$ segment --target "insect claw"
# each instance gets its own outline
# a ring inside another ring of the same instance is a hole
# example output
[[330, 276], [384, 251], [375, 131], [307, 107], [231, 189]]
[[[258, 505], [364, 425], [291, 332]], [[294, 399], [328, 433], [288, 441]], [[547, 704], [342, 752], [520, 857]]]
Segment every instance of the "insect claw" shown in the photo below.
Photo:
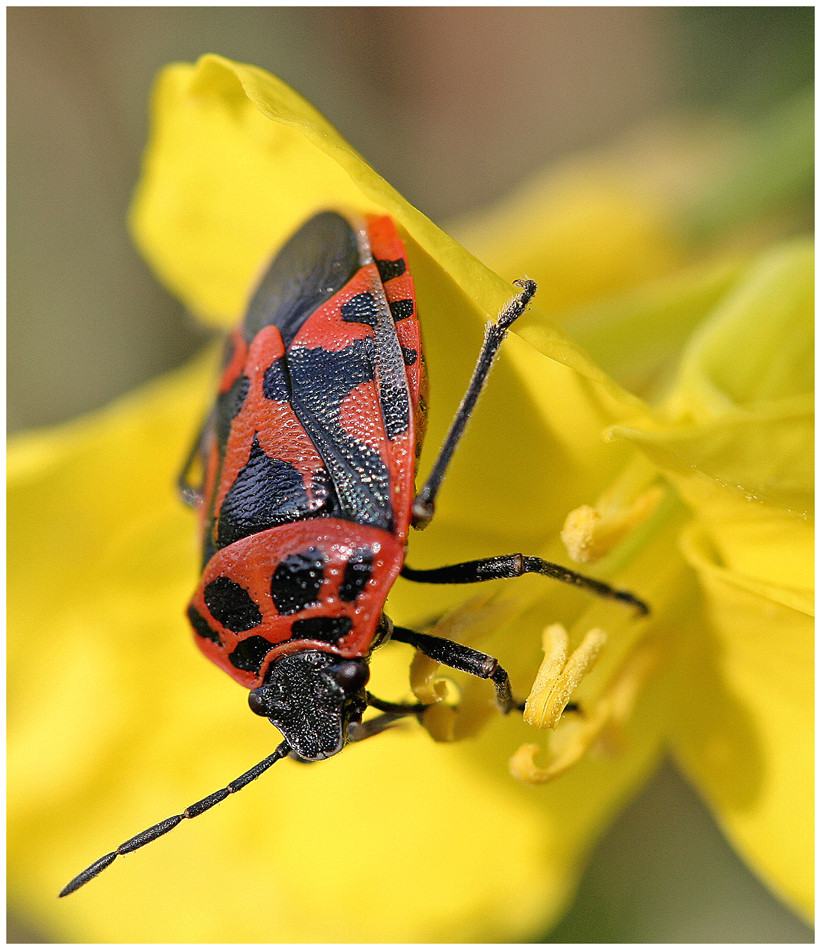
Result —
[[412, 508], [412, 524], [414, 528], [421, 530], [428, 526], [433, 517], [435, 510], [434, 502], [421, 498], [421, 492], [414, 502]]

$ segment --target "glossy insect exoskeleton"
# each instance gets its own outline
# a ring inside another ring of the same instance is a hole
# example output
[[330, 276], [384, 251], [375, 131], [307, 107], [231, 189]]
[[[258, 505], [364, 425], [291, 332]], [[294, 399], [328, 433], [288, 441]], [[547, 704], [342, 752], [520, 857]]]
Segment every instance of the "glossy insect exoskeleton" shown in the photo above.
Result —
[[[197, 644], [206, 655], [249, 691], [250, 710], [269, 719], [284, 738], [273, 753], [230, 784], [129, 840], [90, 866], [65, 887], [61, 896], [78, 889], [120, 855], [137, 849], [243, 787], [288, 753], [309, 761], [336, 755], [351, 738], [364, 739], [400, 716], [419, 713], [424, 707], [381, 700], [367, 690], [371, 651], [389, 639], [406, 642], [444, 665], [493, 681], [499, 708], [507, 714], [514, 706], [508, 675], [494, 658], [463, 645], [393, 625], [382, 609], [397, 576], [425, 583], [469, 583], [537, 572], [628, 603], [646, 613], [646, 605], [635, 596], [536, 557], [511, 554], [428, 570], [414, 570], [403, 564], [409, 527], [423, 527], [432, 518], [436, 493], [504, 337], [536, 292], [533, 281], [520, 281], [521, 290], [486, 329], [484, 344], [466, 393], [424, 488], [415, 494], [415, 474], [425, 428], [427, 381], [414, 289], [405, 248], [390, 217], [371, 217], [360, 221], [329, 210], [312, 218], [283, 246], [260, 281], [241, 324], [227, 339], [218, 394], [181, 475], [182, 496], [201, 514], [202, 576], [187, 611]], [[362, 722], [368, 706], [383, 714]]]

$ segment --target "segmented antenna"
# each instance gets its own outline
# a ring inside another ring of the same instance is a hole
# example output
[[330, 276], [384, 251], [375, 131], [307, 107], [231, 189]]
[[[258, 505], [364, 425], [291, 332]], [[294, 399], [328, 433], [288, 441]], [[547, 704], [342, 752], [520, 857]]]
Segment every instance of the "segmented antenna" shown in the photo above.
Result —
[[150, 827], [122, 844], [115, 850], [103, 856], [79, 874], [64, 887], [59, 896], [64, 897], [72, 893], [90, 881], [105, 869], [120, 855], [134, 851], [150, 843], [173, 829], [184, 819], [197, 817], [232, 794], [243, 788], [262, 774], [274, 764], [289, 753], [291, 749], [287, 742], [282, 742], [273, 753], [223, 788], [216, 791], [185, 809], [181, 814], [172, 816]]

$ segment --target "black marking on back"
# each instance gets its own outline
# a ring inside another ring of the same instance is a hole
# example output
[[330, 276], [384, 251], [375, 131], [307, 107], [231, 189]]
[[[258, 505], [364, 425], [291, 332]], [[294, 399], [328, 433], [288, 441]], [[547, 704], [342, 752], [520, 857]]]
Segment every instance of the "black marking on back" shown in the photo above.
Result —
[[373, 567], [373, 551], [368, 548], [361, 548], [354, 551], [346, 565], [343, 577], [339, 590], [340, 599], [347, 602], [354, 602], [365, 587], [371, 575]]
[[377, 303], [372, 293], [366, 291], [356, 295], [341, 306], [340, 310], [343, 321], [351, 323], [362, 323], [374, 328], [377, 323], [379, 313]]
[[259, 625], [262, 620], [262, 615], [257, 605], [246, 589], [228, 577], [219, 576], [206, 585], [203, 594], [206, 605], [214, 618], [227, 629], [237, 633], [248, 630]]
[[383, 414], [387, 439], [392, 440], [408, 431], [409, 424], [409, 409], [406, 390], [383, 389], [381, 393]]
[[322, 510], [329, 515], [390, 530], [393, 523], [391, 504], [389, 472], [379, 453], [369, 446], [354, 439], [343, 427], [340, 420], [340, 406], [356, 387], [375, 378], [374, 339], [369, 337], [354, 340], [342, 350], [332, 351], [321, 348], [294, 348], [287, 355], [293, 387], [292, 406], [323, 460], [332, 480], [336, 503]]
[[290, 402], [291, 387], [286, 362], [284, 358], [275, 359], [266, 369], [263, 378], [263, 395], [266, 399]]
[[400, 258], [395, 260], [384, 259], [375, 261], [381, 280], [383, 284], [392, 279], [405, 273], [406, 269], [406, 263], [404, 259]]
[[219, 515], [217, 547], [221, 548], [238, 540], [279, 524], [296, 521], [312, 514], [302, 476], [289, 462], [269, 457], [261, 447], [255, 433], [249, 459], [226, 494]]
[[250, 343], [263, 327], [273, 324], [280, 329], [286, 349], [309, 317], [324, 303], [345, 286], [361, 266], [356, 234], [344, 217], [334, 212], [324, 212], [311, 219], [295, 233], [276, 256], [252, 297], [243, 325], [243, 336]]
[[395, 301], [389, 302], [389, 307], [392, 315], [395, 322], [411, 317], [414, 310], [414, 303], [412, 299], [402, 299]]
[[193, 605], [189, 605], [187, 612], [188, 618], [196, 634], [202, 638], [210, 640], [216, 644], [221, 645], [221, 639], [219, 633], [213, 629], [206, 619], [199, 613]]
[[353, 625], [349, 617], [343, 616], [341, 617], [315, 617], [296, 620], [292, 624], [292, 639], [313, 639], [331, 643], [336, 643], [349, 633]]
[[241, 670], [258, 674], [265, 658], [274, 645], [262, 636], [252, 635], [238, 643], [234, 650], [228, 655], [228, 659], [234, 667]]
[[402, 346], [403, 360], [406, 366], [413, 366], [418, 357], [418, 353], [416, 349]]
[[318, 603], [319, 590], [323, 580], [323, 572], [326, 558], [318, 548], [310, 548], [304, 551], [289, 555], [281, 561], [273, 573], [271, 583], [271, 595], [279, 614], [288, 614], [296, 612]]

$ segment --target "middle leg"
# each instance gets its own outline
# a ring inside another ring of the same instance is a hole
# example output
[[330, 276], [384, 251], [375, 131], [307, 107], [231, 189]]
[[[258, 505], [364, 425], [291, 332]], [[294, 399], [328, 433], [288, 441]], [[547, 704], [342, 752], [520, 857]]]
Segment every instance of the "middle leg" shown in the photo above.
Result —
[[529, 573], [538, 574], [586, 589], [601, 597], [616, 599], [636, 607], [642, 616], [650, 613], [647, 604], [629, 591], [613, 587], [603, 582], [578, 573], [562, 566], [534, 556], [527, 556], [517, 553], [474, 560], [428, 570], [416, 570], [406, 565], [402, 568], [401, 575], [410, 581], [438, 584], [456, 584], [475, 583], [489, 580], [518, 577]]

